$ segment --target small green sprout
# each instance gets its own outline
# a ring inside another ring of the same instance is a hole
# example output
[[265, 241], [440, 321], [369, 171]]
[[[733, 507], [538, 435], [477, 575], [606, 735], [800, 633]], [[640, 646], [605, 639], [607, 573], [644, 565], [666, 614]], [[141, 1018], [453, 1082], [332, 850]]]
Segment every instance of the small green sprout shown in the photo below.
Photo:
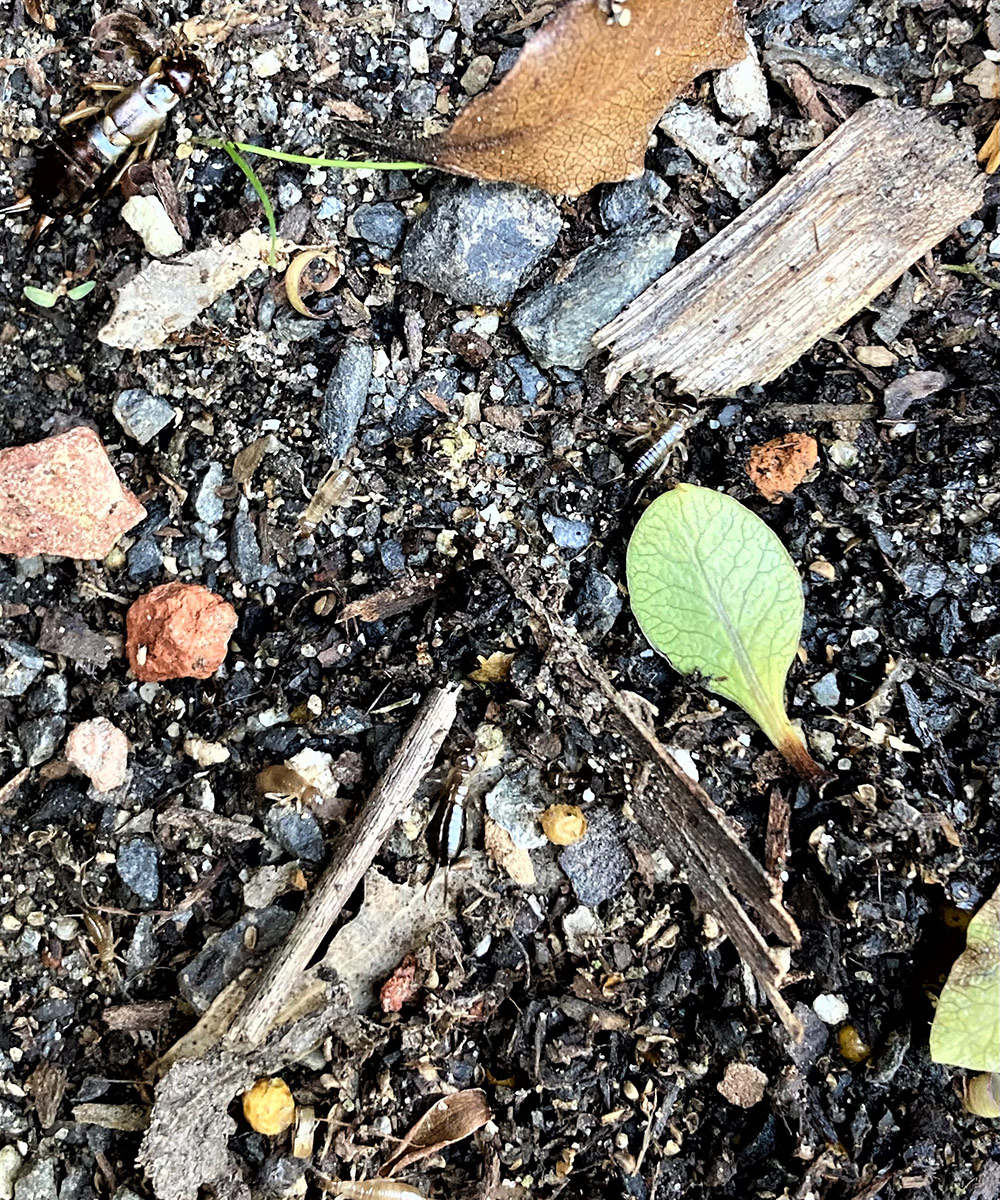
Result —
[[42, 308], [51, 308], [55, 306], [61, 295], [65, 294], [71, 301], [76, 301], [85, 297], [91, 293], [96, 286], [96, 281], [87, 281], [64, 291], [58, 290], [54, 292], [29, 285], [24, 285], [23, 294], [29, 301]]

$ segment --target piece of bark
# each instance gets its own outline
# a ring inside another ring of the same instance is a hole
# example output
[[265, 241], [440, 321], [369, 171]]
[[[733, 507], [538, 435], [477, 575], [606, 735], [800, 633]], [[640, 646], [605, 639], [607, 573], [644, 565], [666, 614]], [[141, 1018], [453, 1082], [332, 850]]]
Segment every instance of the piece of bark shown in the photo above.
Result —
[[[593, 697], [595, 690], [603, 696], [616, 722], [616, 730], [634, 756], [651, 767], [646, 785], [631, 798], [633, 814], [649, 836], [663, 847], [681, 872], [701, 908], [714, 916], [756, 978], [792, 1039], [800, 1040], [802, 1027], [779, 992], [788, 968], [789, 948], [801, 942], [797, 925], [783, 905], [762, 866], [743, 845], [736, 830], [706, 792], [686, 775], [657, 737], [643, 712], [617, 689], [572, 628], [542, 604], [529, 589], [494, 563], [496, 570], [533, 614], [535, 635], [547, 641], [547, 664], [575, 684], [570, 691]], [[551, 671], [541, 671], [538, 685], [551, 703], [587, 725], [586, 717], [550, 679]], [[773, 948], [765, 938], [775, 937], [784, 944]], [[746, 906], [756, 912], [756, 921]]]
[[276, 953], [229, 1028], [229, 1039], [259, 1043], [296, 989], [326, 935], [421, 781], [429, 770], [455, 718], [460, 687], [454, 684], [431, 691], [389, 764], [330, 861], [308, 902], [304, 905], [284, 945]]
[[701, 396], [732, 396], [742, 387], [775, 379], [819, 339], [842, 326], [981, 205], [986, 181], [976, 165], [971, 136], [946, 126], [924, 110], [895, 108], [890, 101], [877, 100], [861, 108], [771, 191], [685, 261], [659, 279], [595, 337], [596, 345], [612, 351], [606, 377], [612, 391], [626, 374], [671, 375], [680, 393]]

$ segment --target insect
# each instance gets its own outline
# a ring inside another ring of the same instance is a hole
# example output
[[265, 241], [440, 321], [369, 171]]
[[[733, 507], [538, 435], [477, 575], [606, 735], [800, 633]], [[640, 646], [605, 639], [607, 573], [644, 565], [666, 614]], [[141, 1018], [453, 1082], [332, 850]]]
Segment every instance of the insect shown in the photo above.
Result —
[[437, 806], [426, 831], [427, 842], [439, 866], [451, 866], [459, 858], [465, 846], [466, 832], [466, 815], [465, 802], [469, 792], [477, 760], [474, 754], [463, 755], [451, 773], [447, 788]]
[[686, 459], [687, 451], [683, 444], [684, 436], [695, 420], [698, 410], [692, 405], [681, 403], [668, 410], [659, 412], [652, 426], [652, 440], [634, 465], [634, 472], [640, 479], [650, 475], [656, 479], [664, 472], [674, 456]]
[[145, 158], [150, 158], [158, 136], [173, 109], [188, 96], [204, 73], [203, 63], [191, 53], [180, 53], [156, 59], [139, 83], [124, 87], [109, 83], [91, 84], [95, 90], [113, 93], [104, 103], [84, 106], [62, 118], [60, 134], [38, 154], [28, 195], [0, 213], [20, 213], [32, 209], [39, 214], [28, 243], [31, 247], [58, 218], [89, 209], [117, 184], [126, 169], [142, 152]]
[[336, 1179], [317, 1173], [318, 1181], [322, 1189], [346, 1200], [425, 1200], [424, 1193], [409, 1185], [390, 1178], [379, 1178], [357, 1181]]
[[97, 911], [85, 911], [81, 915], [86, 933], [97, 950], [99, 963], [103, 972], [113, 979], [117, 979], [119, 975], [116, 952], [119, 942], [115, 939], [112, 923]]

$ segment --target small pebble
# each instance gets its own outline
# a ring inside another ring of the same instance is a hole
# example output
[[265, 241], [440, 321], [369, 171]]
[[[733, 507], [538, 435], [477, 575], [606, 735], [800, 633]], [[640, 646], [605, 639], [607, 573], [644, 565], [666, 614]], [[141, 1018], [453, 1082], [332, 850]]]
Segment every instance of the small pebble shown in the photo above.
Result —
[[113, 403], [113, 415], [127, 435], [143, 446], [174, 421], [176, 415], [173, 407], [165, 398], [154, 395], [143, 389], [133, 388], [120, 392]]
[[144, 837], [133, 837], [123, 843], [119, 849], [116, 862], [117, 872], [122, 882], [137, 898], [144, 907], [151, 907], [158, 901], [160, 885], [160, 874], [158, 853], [155, 845], [151, 839]]
[[732, 1062], [727, 1065], [723, 1079], [717, 1085], [717, 1089], [726, 1101], [735, 1106], [750, 1109], [763, 1100], [768, 1081], [767, 1075], [749, 1063], [741, 1062]]
[[815, 998], [812, 1005], [813, 1010], [820, 1019], [827, 1025], [838, 1025], [846, 1021], [849, 1014], [849, 1007], [843, 996], [836, 994], [822, 993]]
[[23, 1164], [23, 1159], [20, 1153], [14, 1145], [9, 1144], [0, 1148], [0, 1200], [12, 1200], [14, 1193], [14, 1186]]
[[172, 582], [153, 589], [133, 603], [126, 615], [127, 651], [131, 670], [141, 681], [158, 681], [187, 677], [205, 679], [212, 676], [225, 659], [230, 637], [237, 623], [236, 611], [222, 598], [200, 585]]
[[816, 703], [826, 707], [834, 708], [840, 703], [841, 695], [836, 672], [832, 671], [825, 674], [811, 686], [810, 690]]
[[97, 792], [107, 792], [119, 787], [124, 783], [127, 772], [128, 741], [124, 733], [105, 717], [98, 717], [79, 724], [70, 733], [65, 750], [67, 761], [89, 779]]
[[592, 908], [618, 894], [624, 887], [633, 871], [633, 861], [623, 838], [620, 819], [607, 809], [597, 809], [590, 812], [587, 833], [581, 840], [563, 850], [559, 856], [559, 865], [570, 880], [579, 903]]
[[257, 78], [271, 78], [282, 70], [282, 61], [274, 50], [267, 50], [260, 54], [251, 64], [251, 71]]
[[121, 208], [121, 217], [140, 237], [147, 253], [156, 258], [167, 258], [180, 252], [183, 248], [183, 240], [160, 199], [156, 196], [134, 195], [127, 199]]
[[16, 697], [24, 694], [44, 668], [44, 657], [34, 647], [12, 639], [0, 641], [0, 698]]

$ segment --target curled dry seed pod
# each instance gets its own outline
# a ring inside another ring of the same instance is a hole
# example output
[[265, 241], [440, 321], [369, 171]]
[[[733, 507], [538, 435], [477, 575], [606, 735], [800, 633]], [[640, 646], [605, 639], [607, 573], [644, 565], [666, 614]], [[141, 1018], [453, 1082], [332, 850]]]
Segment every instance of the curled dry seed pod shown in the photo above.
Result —
[[[296, 255], [289, 264], [285, 276], [285, 289], [290, 305], [300, 314], [313, 319], [324, 320], [328, 314], [314, 312], [306, 303], [303, 294], [322, 293], [331, 290], [341, 278], [343, 265], [340, 259], [324, 252], [308, 249]], [[312, 268], [314, 263], [326, 263], [326, 270], [311, 270], [306, 274], [307, 268]]]
[[993, 1073], [976, 1075], [966, 1082], [964, 1089], [964, 1104], [967, 1111], [977, 1116], [990, 1119], [1000, 1118], [1000, 1075]]
[[295, 1158], [302, 1159], [311, 1158], [313, 1151], [317, 1121], [314, 1108], [310, 1106], [302, 1106], [296, 1111], [292, 1147], [292, 1153]]

